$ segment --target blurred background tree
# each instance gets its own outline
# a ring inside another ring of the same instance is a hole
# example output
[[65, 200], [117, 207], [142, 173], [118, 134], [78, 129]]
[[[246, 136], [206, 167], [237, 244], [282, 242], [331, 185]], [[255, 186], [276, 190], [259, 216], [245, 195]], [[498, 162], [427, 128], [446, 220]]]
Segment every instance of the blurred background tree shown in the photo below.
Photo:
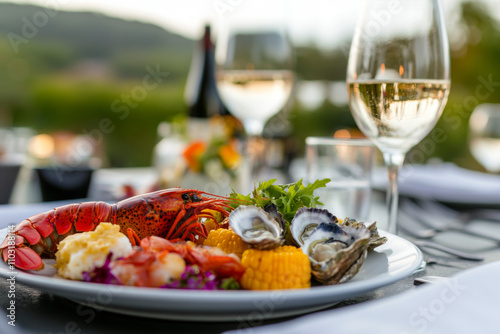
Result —
[[[33, 128], [39, 133], [63, 130], [83, 133], [98, 129], [101, 119], [110, 119], [115, 127], [105, 135], [104, 142], [109, 167], [150, 166], [153, 148], [158, 140], [157, 127], [161, 121], [171, 121], [186, 114], [183, 91], [196, 41], [171, 33], [155, 25], [123, 20], [95, 13], [58, 11], [44, 27], [37, 29], [35, 36], [17, 44], [18, 53], [12, 43], [13, 33], [22, 36], [22, 17], [29, 19], [44, 8], [0, 2], [0, 126], [24, 126]], [[480, 168], [468, 151], [466, 142], [468, 118], [477, 103], [500, 102], [500, 95], [495, 91], [500, 85], [500, 68], [495, 66], [500, 50], [500, 30], [496, 21], [482, 2], [471, 1], [461, 3], [457, 17], [449, 29], [452, 52], [452, 89], [444, 115], [434, 130], [443, 132], [444, 141], [431, 149], [425, 142], [414, 149], [413, 162], [422, 163], [431, 157], [438, 157], [446, 161], [452, 161], [468, 168]], [[302, 152], [304, 137], [312, 135], [331, 135], [339, 128], [354, 128], [355, 124], [345, 100], [332, 98], [332, 92], [343, 92], [349, 42], [343, 40], [335, 50], [323, 50], [315, 45], [297, 46], [297, 78], [304, 82], [316, 82], [323, 96], [315, 106], [311, 108], [296, 100], [289, 115], [293, 136], [298, 152]], [[154, 89], [146, 89], [146, 96], [137, 95], [150, 68], [168, 72]], [[485, 82], [490, 82], [490, 94], [478, 96], [477, 88]], [[126, 116], [117, 109], [126, 105], [129, 112]]]

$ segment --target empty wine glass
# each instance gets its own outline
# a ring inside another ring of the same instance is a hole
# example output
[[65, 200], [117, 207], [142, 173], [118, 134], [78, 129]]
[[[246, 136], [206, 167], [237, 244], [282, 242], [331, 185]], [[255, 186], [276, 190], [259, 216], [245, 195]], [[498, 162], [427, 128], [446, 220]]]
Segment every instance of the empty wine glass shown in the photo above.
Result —
[[388, 231], [397, 234], [398, 180], [398, 172], [403, 164], [406, 153], [427, 135], [437, 122], [446, 103], [450, 87], [449, 58], [449, 47], [444, 22], [442, 4], [440, 0], [408, 0], [402, 1], [368, 0], [358, 21], [351, 46], [348, 65], [347, 80], [350, 108], [358, 126], [374, 143], [382, 152], [387, 166], [389, 179], [387, 191], [388, 212]]
[[472, 154], [477, 161], [490, 173], [500, 173], [500, 104], [481, 104], [474, 110], [469, 121], [469, 147]]
[[265, 27], [229, 25], [219, 32], [216, 54], [217, 64], [216, 78], [218, 90], [221, 98], [231, 114], [232, 114], [242, 122], [247, 136], [247, 142], [245, 156], [250, 159], [244, 165], [248, 165], [250, 172], [246, 177], [255, 180], [258, 170], [257, 162], [262, 160], [265, 147], [260, 139], [266, 122], [283, 108], [290, 96], [292, 89], [294, 77], [292, 69], [292, 50], [283, 28], [279, 27]]

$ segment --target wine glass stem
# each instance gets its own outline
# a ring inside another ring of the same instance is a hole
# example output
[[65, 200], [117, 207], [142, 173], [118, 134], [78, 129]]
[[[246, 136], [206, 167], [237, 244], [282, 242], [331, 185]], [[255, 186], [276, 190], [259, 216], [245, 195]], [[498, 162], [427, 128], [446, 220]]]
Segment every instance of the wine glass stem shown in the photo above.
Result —
[[264, 129], [264, 123], [259, 120], [254, 119], [244, 120], [244, 125], [245, 131], [248, 137], [261, 137]]
[[396, 235], [399, 233], [397, 223], [399, 194], [398, 189], [398, 175], [401, 168], [403, 164], [405, 157], [405, 153], [384, 153], [383, 157], [388, 170], [387, 204], [388, 212], [388, 220], [387, 231]]
[[245, 193], [252, 191], [255, 183], [258, 182], [263, 162], [264, 156], [265, 142], [263, 138], [259, 136], [247, 136], [244, 142], [241, 149], [243, 160], [240, 169], [240, 192]]
[[251, 180], [257, 180], [262, 168], [264, 163], [264, 159], [265, 141], [262, 136], [251, 136], [247, 138], [247, 153], [250, 157], [251, 175]]

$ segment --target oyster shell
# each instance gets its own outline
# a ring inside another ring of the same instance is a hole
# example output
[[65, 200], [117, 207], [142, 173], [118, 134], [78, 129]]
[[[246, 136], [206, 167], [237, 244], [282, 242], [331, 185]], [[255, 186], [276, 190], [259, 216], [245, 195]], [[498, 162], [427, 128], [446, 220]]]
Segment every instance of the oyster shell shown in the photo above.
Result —
[[308, 237], [302, 247], [303, 252], [308, 255], [311, 262], [312, 273], [318, 281], [324, 284], [332, 284], [343, 283], [355, 276], [361, 267], [367, 255], [368, 251], [370, 236], [370, 232], [365, 226], [361, 224], [357, 227], [347, 226], [343, 226], [321, 223]]
[[285, 230], [286, 222], [283, 216], [278, 210], [278, 209], [277, 205], [273, 203], [269, 203], [263, 208], [265, 212], [266, 212], [275, 220], [280, 224], [282, 229]]
[[325, 209], [311, 208], [303, 207], [298, 210], [290, 224], [290, 231], [294, 240], [298, 244], [296, 245], [302, 246], [311, 233], [322, 223], [331, 224], [337, 225], [338, 219], [327, 210]]
[[282, 221], [277, 221], [274, 217], [279, 217], [278, 211], [272, 207], [266, 208], [271, 214], [256, 206], [245, 206], [241, 205], [229, 214], [229, 224], [235, 233], [239, 235], [242, 239], [245, 242], [256, 248], [264, 250], [274, 248], [280, 246], [284, 243], [284, 229], [282, 225]]
[[367, 227], [367, 228], [370, 232], [370, 238], [368, 252], [372, 251], [373, 249], [386, 243], [387, 241], [387, 237], [381, 237], [378, 232], [377, 226], [376, 225], [376, 221], [374, 221], [367, 223], [358, 222], [354, 219], [350, 218], [346, 218], [341, 225], [344, 226], [350, 226], [357, 227], [361, 225], [363, 225]]
[[357, 274], [363, 263], [369, 250], [387, 241], [378, 235], [375, 224], [367, 228], [364, 224], [353, 219], [346, 218], [342, 223], [327, 210], [314, 208], [301, 208], [292, 221], [290, 227], [291, 233], [295, 241], [309, 258], [311, 262], [312, 273], [318, 281], [324, 284], [333, 284], [346, 282]]

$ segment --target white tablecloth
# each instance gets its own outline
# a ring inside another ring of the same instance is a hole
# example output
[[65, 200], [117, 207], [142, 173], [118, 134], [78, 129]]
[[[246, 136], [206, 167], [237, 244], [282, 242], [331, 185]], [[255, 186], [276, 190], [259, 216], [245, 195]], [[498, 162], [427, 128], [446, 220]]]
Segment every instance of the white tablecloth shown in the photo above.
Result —
[[[437, 334], [452, 333], [456, 334], [465, 333], [472, 333], [491, 334], [500, 332], [500, 289], [498, 283], [500, 275], [500, 262], [495, 262], [464, 271], [454, 277], [436, 284], [430, 284], [419, 287], [412, 291], [384, 299], [370, 301], [364, 303], [305, 316], [291, 321], [262, 327], [249, 329], [249, 333], [256, 334], [278, 333], [283, 334], [308, 333], [358, 333], [411, 334], [416, 333]], [[226, 333], [236, 334], [240, 332], [235, 331]]]

